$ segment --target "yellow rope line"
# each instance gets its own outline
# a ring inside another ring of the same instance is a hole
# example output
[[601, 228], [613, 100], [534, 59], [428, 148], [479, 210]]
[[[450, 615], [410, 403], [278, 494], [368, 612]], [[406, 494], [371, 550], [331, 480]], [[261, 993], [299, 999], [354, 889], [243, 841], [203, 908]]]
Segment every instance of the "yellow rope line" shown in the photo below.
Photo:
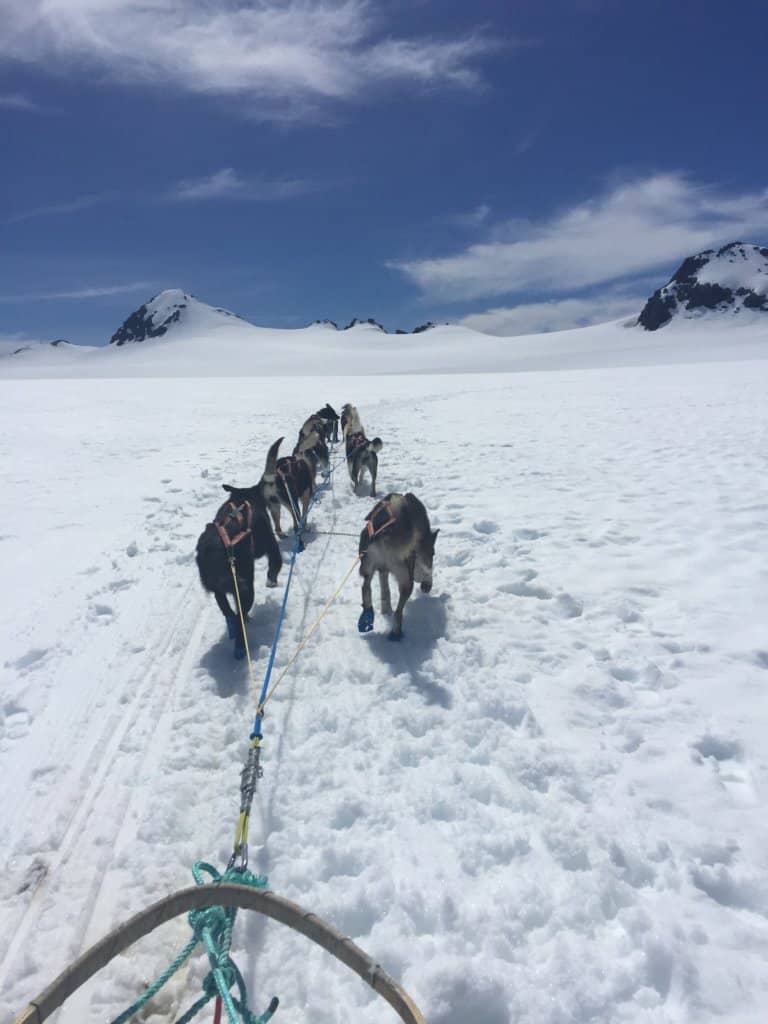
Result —
[[257, 709], [257, 714], [262, 714], [264, 708], [302, 651], [314, 634], [333, 603], [340, 594], [362, 557], [358, 555], [335, 592], [328, 600], [316, 621], [296, 649], [276, 681], [272, 686], [262, 702]]
[[230, 567], [233, 579], [235, 594], [246, 654], [251, 684], [255, 695], [257, 691], [256, 682], [254, 676], [254, 671], [249, 649], [248, 641], [237, 579], [235, 569], [234, 561], [230, 561]]

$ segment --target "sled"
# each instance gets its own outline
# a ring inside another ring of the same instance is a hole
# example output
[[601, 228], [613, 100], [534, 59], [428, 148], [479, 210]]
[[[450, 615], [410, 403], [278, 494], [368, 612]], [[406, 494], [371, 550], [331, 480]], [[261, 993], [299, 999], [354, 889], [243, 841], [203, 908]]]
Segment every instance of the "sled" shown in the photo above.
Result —
[[268, 890], [242, 885], [224, 883], [194, 886], [179, 891], [160, 900], [119, 926], [88, 950], [62, 973], [22, 1011], [13, 1024], [42, 1024], [83, 984], [131, 945], [163, 924], [186, 912], [217, 906], [256, 911], [302, 934], [351, 969], [394, 1009], [404, 1024], [424, 1024], [424, 1018], [408, 994], [357, 945], [320, 918], [288, 900]]

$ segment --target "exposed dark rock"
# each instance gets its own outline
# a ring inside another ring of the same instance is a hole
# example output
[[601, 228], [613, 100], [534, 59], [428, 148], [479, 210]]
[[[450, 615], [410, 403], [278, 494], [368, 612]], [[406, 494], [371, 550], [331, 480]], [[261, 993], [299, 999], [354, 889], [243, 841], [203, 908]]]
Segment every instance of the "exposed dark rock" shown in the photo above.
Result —
[[147, 306], [152, 303], [143, 305], [126, 319], [123, 324], [112, 336], [110, 343], [119, 347], [128, 342], [140, 342], [166, 334], [171, 324], [179, 321], [183, 306], [180, 305], [158, 323], [155, 322], [154, 315]]
[[[667, 284], [652, 294], [637, 320], [647, 331], [657, 330], [676, 316], [697, 315], [710, 311], [738, 313], [742, 309], [768, 311], [768, 248], [735, 241], [717, 250], [707, 250], [697, 255], [686, 258]], [[765, 285], [758, 290], [745, 284], [733, 287], [733, 279], [741, 274], [743, 269], [743, 278], [753, 284], [765, 274]], [[724, 284], [717, 281], [717, 276], [722, 276], [728, 283]], [[700, 279], [705, 268], [707, 280]]]
[[436, 326], [433, 322], [429, 321], [425, 323], [418, 326], [413, 329], [412, 333], [415, 334], [421, 333], [431, 329]]
[[362, 319], [354, 318], [342, 329], [347, 330], [359, 324], [368, 324], [376, 327], [383, 332], [387, 333], [384, 327], [373, 318], [368, 318], [364, 320]]

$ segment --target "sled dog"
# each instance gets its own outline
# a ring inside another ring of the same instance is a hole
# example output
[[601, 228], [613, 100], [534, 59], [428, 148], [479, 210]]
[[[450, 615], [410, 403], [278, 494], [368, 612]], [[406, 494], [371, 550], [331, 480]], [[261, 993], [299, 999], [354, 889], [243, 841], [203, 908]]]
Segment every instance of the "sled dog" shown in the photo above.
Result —
[[328, 476], [330, 463], [330, 454], [324, 436], [316, 432], [312, 432], [299, 441], [292, 452], [294, 457], [304, 457], [311, 464], [313, 483], [319, 469], [324, 477]]
[[338, 432], [339, 416], [329, 403], [308, 418], [303, 425], [299, 433], [299, 441], [314, 431], [318, 432], [325, 441], [338, 441]]
[[369, 632], [373, 627], [374, 616], [371, 587], [372, 575], [378, 571], [381, 597], [381, 613], [392, 614], [391, 598], [388, 577], [391, 572], [399, 585], [399, 598], [389, 639], [401, 640], [403, 610], [413, 590], [414, 582], [420, 582], [422, 592], [429, 593], [432, 587], [435, 543], [439, 530], [432, 530], [425, 507], [417, 497], [410, 493], [403, 494], [391, 493], [376, 504], [366, 518], [366, 526], [360, 534], [359, 546], [363, 609], [358, 622], [359, 632]]
[[366, 469], [371, 476], [371, 496], [376, 498], [376, 484], [378, 465], [378, 453], [384, 445], [380, 437], [375, 437], [372, 441], [366, 437], [356, 408], [348, 404], [343, 407], [342, 419], [346, 453], [347, 466], [352, 484], [353, 491], [356, 491]]
[[[233, 558], [242, 614], [246, 617], [254, 601], [254, 575], [255, 559], [266, 556], [268, 560], [267, 587], [275, 587], [283, 563], [259, 486], [244, 488], [222, 485], [230, 498], [219, 509], [213, 521], [207, 525], [196, 543], [196, 561], [202, 586], [207, 591], [213, 593], [227, 624], [229, 636], [235, 640], [235, 658], [245, 658], [245, 640], [238, 610], [234, 583], [229, 558]], [[236, 607], [231, 607], [228, 595], [232, 595]]]
[[294, 526], [294, 532], [298, 532], [301, 521], [305, 516], [314, 491], [315, 464], [305, 450], [295, 454], [277, 459], [277, 454], [284, 437], [280, 437], [269, 449], [263, 474], [259, 486], [274, 523], [276, 533], [279, 538], [285, 536], [281, 526], [281, 508], [285, 507], [289, 510]]

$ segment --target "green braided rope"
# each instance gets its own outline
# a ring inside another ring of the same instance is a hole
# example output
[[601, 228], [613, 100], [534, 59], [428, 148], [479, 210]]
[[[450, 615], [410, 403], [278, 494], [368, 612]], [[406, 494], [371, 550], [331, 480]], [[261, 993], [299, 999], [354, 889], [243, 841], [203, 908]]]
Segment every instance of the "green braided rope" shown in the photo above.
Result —
[[[188, 921], [193, 930], [193, 937], [161, 976], [126, 1010], [113, 1020], [111, 1024], [125, 1024], [148, 1003], [186, 961], [200, 942], [205, 946], [211, 970], [203, 981], [204, 994], [177, 1020], [176, 1024], [188, 1024], [199, 1011], [213, 998], [220, 997], [231, 1024], [267, 1024], [275, 1011], [271, 1007], [257, 1018], [248, 1007], [246, 986], [241, 973], [230, 957], [230, 949], [237, 908], [210, 907], [191, 911], [188, 915]], [[207, 884], [204, 875], [209, 875], [214, 884], [224, 882], [266, 888], [268, 877], [254, 874], [245, 869], [229, 869], [222, 874], [210, 864], [200, 861], [193, 864], [192, 873], [197, 885]], [[229, 990], [237, 986], [239, 998], [234, 997]]]
[[200, 940], [198, 937], [193, 937], [158, 980], [146, 990], [140, 998], [125, 1011], [112, 1021], [112, 1024], [125, 1024], [148, 1003], [186, 961], [190, 956]]

